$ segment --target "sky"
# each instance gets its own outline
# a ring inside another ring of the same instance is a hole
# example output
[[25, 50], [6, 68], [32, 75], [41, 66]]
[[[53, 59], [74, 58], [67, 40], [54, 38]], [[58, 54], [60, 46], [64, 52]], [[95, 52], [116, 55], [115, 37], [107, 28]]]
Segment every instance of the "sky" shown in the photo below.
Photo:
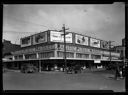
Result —
[[117, 3], [109, 4], [4, 4], [3, 7], [3, 39], [9, 40], [13, 43], [20, 44], [20, 38], [44, 31], [49, 30], [47, 29], [52, 30], [56, 29], [57, 30], [61, 30], [64, 23], [66, 28], [70, 28], [69, 29], [68, 31], [78, 33], [89, 36], [97, 38], [103, 40], [110, 41], [108, 40], [115, 41], [114, 44], [120, 45], [122, 44], [122, 40], [125, 36], [125, 4], [122, 2], [115, 2]]

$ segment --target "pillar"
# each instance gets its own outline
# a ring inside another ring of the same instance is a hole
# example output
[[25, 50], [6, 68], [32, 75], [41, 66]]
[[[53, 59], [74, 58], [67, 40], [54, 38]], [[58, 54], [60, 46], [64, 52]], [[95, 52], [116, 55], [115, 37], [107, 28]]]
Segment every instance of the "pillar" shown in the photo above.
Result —
[[15, 60], [15, 58], [16, 57], [12, 56], [12, 59]]
[[23, 60], [25, 60], [25, 55], [23, 53]]
[[54, 57], [58, 57], [57, 52], [57, 50], [54, 50]]
[[40, 54], [36, 53], [36, 58], [39, 59], [39, 55]]

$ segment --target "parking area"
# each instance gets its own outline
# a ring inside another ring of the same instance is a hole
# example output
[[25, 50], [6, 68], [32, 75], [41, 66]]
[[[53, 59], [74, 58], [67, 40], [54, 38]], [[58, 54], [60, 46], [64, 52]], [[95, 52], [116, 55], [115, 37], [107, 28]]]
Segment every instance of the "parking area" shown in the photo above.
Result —
[[115, 92], [124, 92], [125, 90], [125, 79], [116, 80], [112, 77], [114, 77], [114, 72], [109, 70], [97, 70], [89, 71], [91, 70], [86, 70], [81, 73], [75, 74], [65, 74], [65, 72], [55, 71], [43, 71], [40, 73], [22, 73], [18, 71], [10, 71], [3, 73], [3, 89], [6, 90], [112, 90]]

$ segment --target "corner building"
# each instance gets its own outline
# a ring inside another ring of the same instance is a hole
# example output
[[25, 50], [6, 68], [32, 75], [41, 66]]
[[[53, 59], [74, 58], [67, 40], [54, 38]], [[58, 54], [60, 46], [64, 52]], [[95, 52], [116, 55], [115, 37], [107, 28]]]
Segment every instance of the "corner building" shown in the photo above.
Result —
[[[54, 30], [49, 30], [42, 32], [32, 35], [20, 39], [21, 50], [20, 50], [13, 52], [13, 60], [8, 62], [6, 62], [8, 67], [19, 69], [20, 69], [23, 64], [28, 64], [28, 63], [32, 64], [36, 66], [42, 70], [50, 69], [51, 71], [56, 66], [59, 68], [63, 67], [65, 65], [64, 62], [64, 37], [63, 32], [59, 32]], [[109, 42], [95, 38], [84, 35], [79, 34], [71, 32], [67, 32], [65, 38], [66, 36], [66, 52], [67, 66], [71, 65], [72, 64], [80, 64], [81, 66], [85, 66], [88, 68], [93, 66], [97, 66], [102, 65], [103, 67], [107, 66], [110, 62], [110, 54], [111, 56], [111, 62], [116, 63], [114, 62], [119, 62], [122, 60], [119, 60], [120, 55], [121, 54], [113, 51], [110, 52], [109, 49]]]

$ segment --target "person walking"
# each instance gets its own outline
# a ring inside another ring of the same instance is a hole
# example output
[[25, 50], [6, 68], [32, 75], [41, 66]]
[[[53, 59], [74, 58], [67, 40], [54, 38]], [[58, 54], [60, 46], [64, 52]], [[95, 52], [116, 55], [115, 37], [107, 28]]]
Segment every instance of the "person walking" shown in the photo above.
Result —
[[118, 80], [120, 80], [118, 78], [120, 74], [119, 73], [119, 67], [118, 62], [115, 67], [115, 79]]

